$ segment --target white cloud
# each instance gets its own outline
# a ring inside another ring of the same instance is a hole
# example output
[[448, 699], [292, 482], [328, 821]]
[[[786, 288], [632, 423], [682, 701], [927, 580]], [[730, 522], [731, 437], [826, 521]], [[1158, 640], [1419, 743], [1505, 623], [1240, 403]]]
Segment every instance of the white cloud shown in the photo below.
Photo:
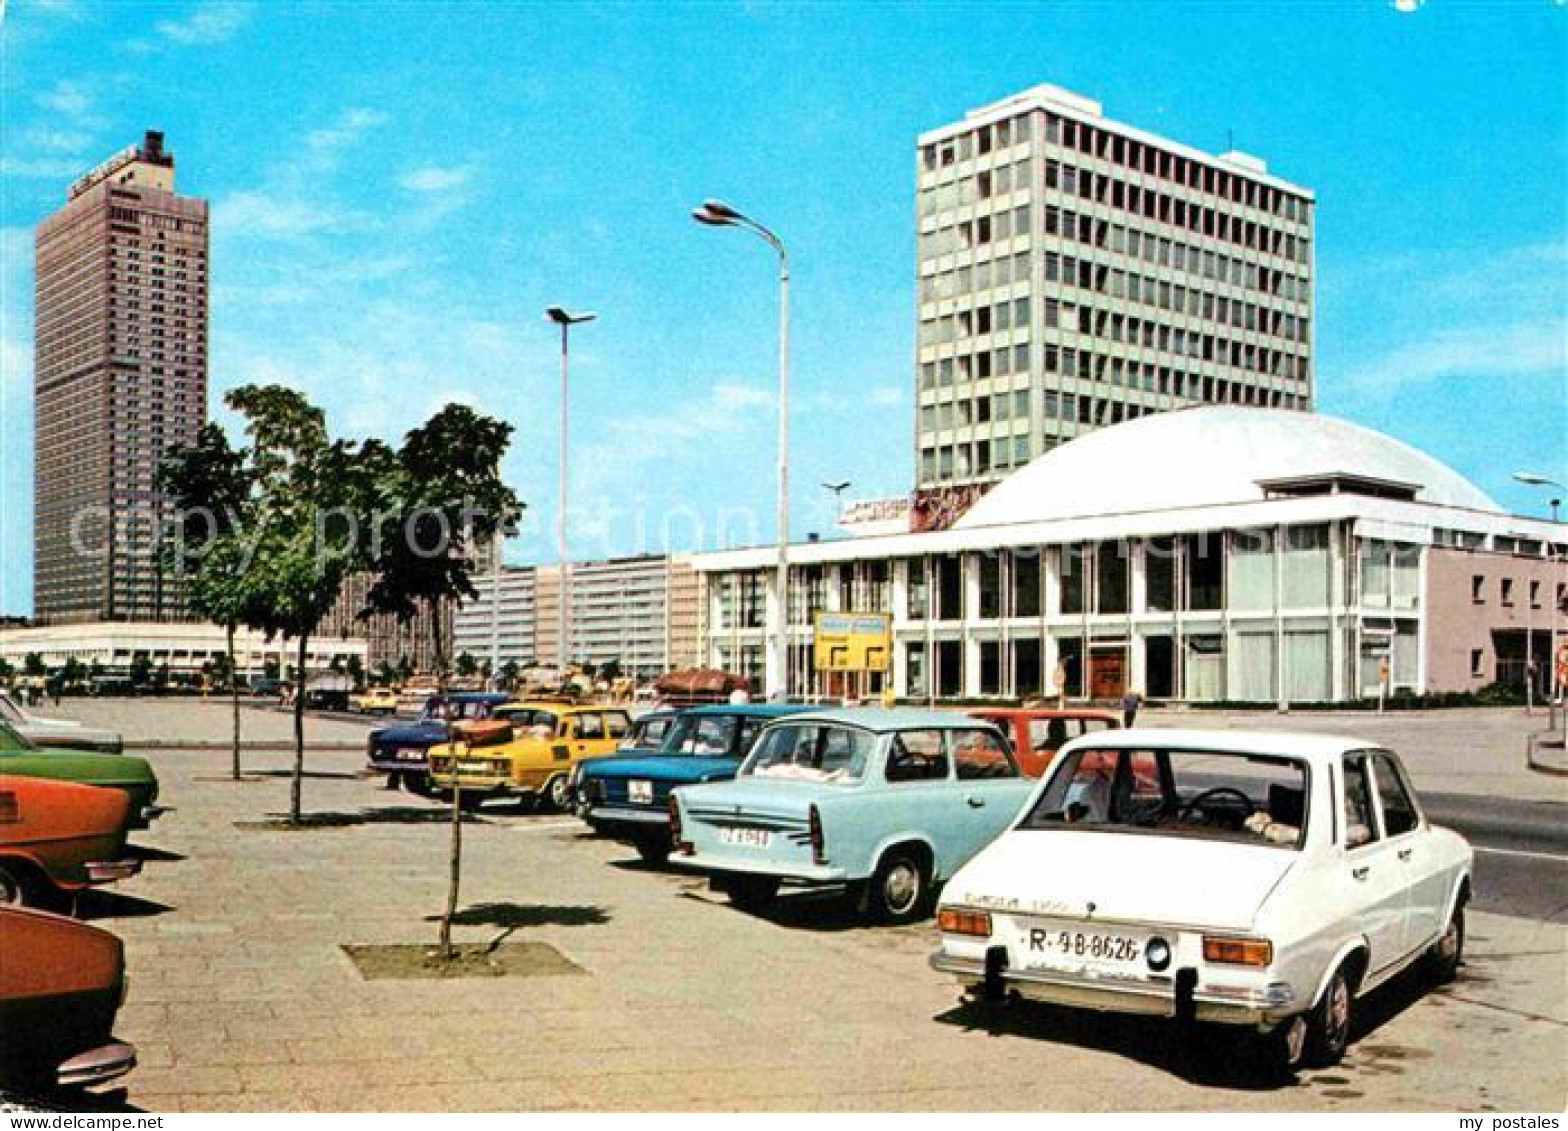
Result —
[[247, 2], [216, 1], [197, 5], [183, 20], [163, 20], [156, 23], [155, 29], [166, 40], [184, 46], [214, 45], [230, 39], [248, 23], [253, 13], [253, 5]]
[[55, 180], [72, 180], [83, 172], [83, 163], [78, 159], [58, 157], [38, 157], [18, 158], [6, 157], [0, 159], [0, 177], [24, 179]]
[[1538, 375], [1561, 375], [1568, 371], [1568, 319], [1556, 318], [1502, 325], [1490, 324], [1443, 329], [1420, 340], [1400, 343], [1363, 359], [1340, 377], [1349, 387], [1366, 394], [1387, 395], [1453, 377], [1508, 377]]
[[331, 125], [313, 130], [305, 136], [306, 147], [312, 167], [321, 170], [333, 168], [342, 152], [356, 144], [365, 134], [390, 122], [389, 116], [383, 112], [368, 108], [356, 107], [345, 110]]
[[433, 166], [427, 166], [408, 172], [399, 178], [398, 184], [407, 191], [418, 193], [436, 193], [453, 191], [469, 183], [472, 178], [472, 171], [467, 168], [448, 168]]
[[1568, 363], [1568, 243], [1545, 243], [1502, 249], [1482, 258], [1471, 251], [1420, 251], [1323, 272], [1320, 322], [1334, 327], [1333, 337], [1320, 337], [1320, 384], [1340, 387], [1355, 398], [1376, 402], [1450, 378], [1563, 377]]
[[74, 119], [78, 118], [89, 111], [92, 106], [92, 99], [83, 85], [73, 81], [61, 79], [48, 89], [36, 95], [36, 101], [43, 107]]

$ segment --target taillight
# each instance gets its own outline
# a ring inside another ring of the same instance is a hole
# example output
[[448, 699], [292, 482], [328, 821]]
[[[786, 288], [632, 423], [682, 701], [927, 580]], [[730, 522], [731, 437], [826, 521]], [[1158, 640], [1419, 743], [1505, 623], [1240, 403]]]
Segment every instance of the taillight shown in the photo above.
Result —
[[955, 908], [940, 908], [938, 915], [938, 924], [941, 931], [948, 933], [989, 937], [992, 929], [991, 917], [988, 912], [963, 910]]
[[828, 861], [823, 830], [819, 810], [814, 804], [809, 807], [808, 815], [810, 843], [812, 850], [813, 862], [818, 865], [825, 865]]
[[1236, 937], [1204, 935], [1203, 940], [1203, 957], [1206, 962], [1235, 965], [1267, 967], [1272, 961], [1272, 945], [1268, 940]]

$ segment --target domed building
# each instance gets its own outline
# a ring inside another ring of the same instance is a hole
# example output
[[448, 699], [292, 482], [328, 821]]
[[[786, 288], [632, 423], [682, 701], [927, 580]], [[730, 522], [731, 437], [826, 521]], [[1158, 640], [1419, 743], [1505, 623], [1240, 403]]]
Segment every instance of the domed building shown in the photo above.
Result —
[[[1114, 700], [1133, 688], [1153, 699], [1178, 701], [1327, 702], [1403, 692], [1474, 690], [1496, 681], [1522, 681], [1527, 663], [1549, 673], [1554, 621], [1568, 611], [1568, 526], [1512, 515], [1442, 462], [1387, 436], [1332, 416], [1221, 405], [1155, 414], [1093, 432], [1051, 450], [1003, 480], [946, 529], [814, 541], [790, 547], [791, 692], [875, 694], [887, 680], [900, 698], [1055, 698]], [[775, 550], [761, 547], [695, 556], [706, 594], [703, 644], [707, 662], [762, 678], [775, 616], [768, 600]], [[846, 676], [824, 672], [812, 645], [818, 613], [866, 613], [863, 629], [886, 624], [885, 671]]]

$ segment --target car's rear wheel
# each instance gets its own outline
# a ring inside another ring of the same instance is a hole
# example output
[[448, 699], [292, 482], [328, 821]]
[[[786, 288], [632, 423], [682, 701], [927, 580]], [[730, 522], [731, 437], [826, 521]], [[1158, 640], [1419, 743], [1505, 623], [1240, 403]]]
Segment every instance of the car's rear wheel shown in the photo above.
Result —
[[403, 788], [411, 793], [424, 798], [431, 798], [435, 793], [428, 774], [422, 773], [405, 773], [401, 775]]
[[1453, 912], [1443, 934], [1433, 944], [1426, 957], [1427, 968], [1432, 982], [1438, 985], [1444, 985], [1454, 980], [1462, 961], [1466, 927], [1466, 899], [1462, 894], [1457, 901]]
[[897, 924], [913, 922], [927, 915], [932, 885], [929, 867], [921, 855], [910, 849], [893, 849], [884, 856], [871, 882], [868, 894], [871, 913], [879, 920]]
[[1314, 1067], [1328, 1067], [1338, 1063], [1343, 1057], [1348, 1046], [1353, 1022], [1354, 994], [1348, 969], [1342, 964], [1331, 978], [1320, 1000], [1307, 1017], [1305, 1054], [1303, 1060]]

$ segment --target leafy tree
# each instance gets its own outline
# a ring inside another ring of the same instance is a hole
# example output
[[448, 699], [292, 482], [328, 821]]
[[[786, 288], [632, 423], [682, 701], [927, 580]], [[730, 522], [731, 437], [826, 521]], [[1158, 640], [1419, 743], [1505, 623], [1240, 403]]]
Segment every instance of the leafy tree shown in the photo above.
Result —
[[365, 679], [364, 664], [356, 652], [348, 657], [345, 667], [356, 688], [364, 687]]
[[[449, 605], [478, 596], [473, 583], [477, 551], [508, 531], [522, 505], [501, 477], [500, 466], [513, 430], [510, 425], [458, 404], [448, 404], [408, 434], [394, 456], [379, 469], [375, 507], [379, 517], [372, 567], [374, 578], [362, 616], [390, 613], [405, 625], [426, 610], [437, 684], [443, 687], [446, 673], [442, 618]], [[461, 789], [454, 774], [451, 807], [451, 847], [447, 906], [440, 925], [440, 943], [443, 956], [451, 957], [451, 921], [456, 912], [461, 872]]]
[[30, 677], [41, 677], [46, 674], [47, 668], [40, 654], [36, 652], [30, 652], [24, 655], [23, 664], [23, 674]]
[[281, 672], [280, 663], [277, 657], [268, 655], [264, 660], [263, 665], [263, 678], [273, 680], [278, 680], [281, 676]]
[[304, 719], [308, 644], [341, 592], [344, 580], [363, 561], [360, 516], [368, 496], [365, 467], [386, 449], [372, 441], [362, 447], [328, 438], [323, 412], [295, 390], [274, 386], [244, 386], [227, 393], [226, 404], [245, 418], [250, 447], [247, 470], [256, 514], [266, 517], [249, 536], [254, 553], [247, 586], [256, 601], [247, 610], [267, 637], [282, 636], [296, 644], [294, 711], [295, 754], [290, 797], [289, 823], [300, 823], [304, 769]]
[[456, 665], [457, 675], [464, 677], [471, 677], [479, 672], [479, 664], [469, 652], [465, 650], [457, 656]]
[[612, 658], [599, 666], [598, 673], [598, 678], [602, 680], [612, 682], [621, 676], [621, 663], [619, 658]]
[[376, 671], [376, 682], [389, 687], [394, 685], [400, 680], [397, 668], [389, 660], [383, 660]]
[[510, 689], [515, 687], [522, 671], [516, 660], [508, 660], [500, 669], [507, 688]]
[[2, 657], [0, 657], [0, 681], [5, 681], [10, 679], [15, 673], [14, 665]]
[[138, 689], [148, 687], [152, 681], [152, 662], [145, 653], [138, 652], [133, 657], [129, 666], [129, 676], [134, 688]]
[[241, 776], [241, 718], [238, 683], [232, 676], [237, 668], [235, 640], [239, 625], [256, 625], [259, 618], [258, 598], [251, 585], [245, 540], [255, 519], [252, 495], [252, 481], [244, 451], [233, 449], [221, 427], [208, 423], [198, 433], [194, 444], [172, 447], [159, 462], [158, 484], [179, 514], [178, 538], [167, 551], [172, 568], [183, 578], [190, 607], [225, 629], [225, 670], [231, 698], [231, 775], [236, 782]]

